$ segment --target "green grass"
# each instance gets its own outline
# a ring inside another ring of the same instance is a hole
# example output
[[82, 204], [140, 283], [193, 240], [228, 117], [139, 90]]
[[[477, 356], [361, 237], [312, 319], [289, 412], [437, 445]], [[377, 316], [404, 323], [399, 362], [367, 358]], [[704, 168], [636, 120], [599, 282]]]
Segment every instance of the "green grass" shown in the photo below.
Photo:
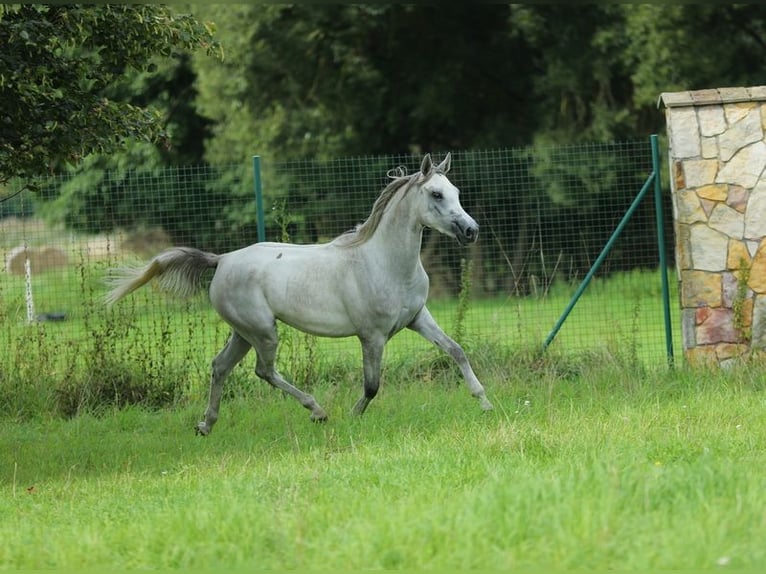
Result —
[[766, 567], [765, 469], [764, 380], [758, 365], [714, 373], [687, 370], [626, 372], [622, 363], [585, 364], [554, 361], [531, 365], [502, 364], [485, 381], [497, 410], [484, 414], [450, 374], [425, 380], [405, 380], [403, 370], [389, 369], [380, 395], [360, 419], [347, 414], [361, 390], [359, 385], [319, 384], [314, 392], [331, 417], [324, 425], [310, 424], [306, 410], [262, 384], [232, 393], [224, 401], [221, 420], [210, 438], [195, 437], [192, 431], [204, 401], [159, 412], [132, 407], [70, 419], [48, 418], [23, 422], [0, 418], [0, 568], [190, 568], [339, 569], [417, 568], [424, 569], [550, 567], [608, 569]]
[[66, 322], [25, 325], [21, 278], [0, 277], [0, 519], [0, 569], [87, 568], [240, 569], [522, 568], [527, 567], [615, 569], [766, 567], [765, 474], [764, 378], [755, 360], [721, 372], [666, 368], [657, 273], [633, 273], [593, 283], [546, 354], [539, 352], [543, 340], [569, 300], [572, 286], [558, 285], [540, 297], [473, 300], [462, 309], [456, 301], [431, 301], [429, 307], [447, 332], [458, 333], [497, 410], [484, 414], [470, 397], [450, 359], [410, 332], [401, 333], [387, 347], [381, 393], [361, 419], [348, 413], [361, 392], [361, 358], [357, 340], [319, 340], [284, 329], [279, 368], [315, 395], [330, 416], [328, 424], [310, 424], [306, 410], [254, 378], [252, 355], [228, 380], [220, 420], [210, 438], [195, 437], [192, 430], [205, 406], [210, 362], [228, 333], [202, 298], [179, 303], [147, 288], [108, 312], [101, 304], [101, 266], [59, 272], [36, 287], [38, 311], [66, 309]]

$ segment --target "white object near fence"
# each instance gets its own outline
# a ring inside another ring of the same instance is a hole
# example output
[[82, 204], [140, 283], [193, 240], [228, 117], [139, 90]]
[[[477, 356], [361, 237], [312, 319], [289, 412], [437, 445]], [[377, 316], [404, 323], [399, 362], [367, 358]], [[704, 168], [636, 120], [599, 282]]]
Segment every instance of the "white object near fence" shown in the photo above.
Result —
[[32, 284], [32, 279], [31, 262], [27, 254], [27, 246], [25, 242], [25, 261], [24, 265], [25, 273], [25, 282], [26, 290], [25, 294], [27, 314], [27, 322], [32, 323], [36, 321], [36, 317], [33, 297]]

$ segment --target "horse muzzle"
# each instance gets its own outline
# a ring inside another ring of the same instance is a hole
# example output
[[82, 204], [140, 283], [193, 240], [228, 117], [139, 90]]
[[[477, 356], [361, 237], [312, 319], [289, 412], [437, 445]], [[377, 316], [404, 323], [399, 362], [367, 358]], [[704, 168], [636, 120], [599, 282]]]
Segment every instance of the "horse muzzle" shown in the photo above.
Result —
[[478, 224], [468, 217], [468, 220], [462, 221], [456, 220], [453, 224], [453, 226], [455, 237], [460, 245], [463, 246], [476, 242], [478, 238], [479, 230]]

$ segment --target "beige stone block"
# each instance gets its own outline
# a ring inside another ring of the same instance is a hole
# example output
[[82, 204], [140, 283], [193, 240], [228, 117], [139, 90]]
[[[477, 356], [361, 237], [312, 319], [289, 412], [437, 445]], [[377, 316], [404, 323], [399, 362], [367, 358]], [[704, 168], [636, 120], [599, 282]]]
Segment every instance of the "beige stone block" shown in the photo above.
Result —
[[669, 108], [666, 113], [669, 117], [668, 128], [670, 148], [673, 157], [680, 158], [692, 158], [699, 157], [701, 152], [701, 143], [696, 112], [693, 107], [684, 107], [680, 108]]
[[722, 87], [717, 89], [722, 102], [749, 102], [751, 98], [749, 89], [745, 87]]
[[[675, 229], [676, 233], [676, 247], [675, 251], [676, 255], [676, 264], [678, 271], [692, 269], [690, 243], [690, 229], [689, 225], [677, 224]], [[680, 273], [679, 275], [679, 281], [681, 278]]]
[[704, 212], [701, 202], [697, 194], [692, 190], [684, 190], [676, 193], [676, 200], [675, 204], [677, 221], [681, 223], [688, 224], [707, 221], [708, 214]]
[[695, 270], [717, 272], [724, 271], [726, 267], [728, 240], [727, 236], [703, 224], [696, 224], [690, 227], [690, 243], [692, 266]]
[[706, 186], [715, 182], [719, 164], [718, 159], [702, 159], [698, 160], [688, 160], [684, 161], [684, 172], [687, 187], [692, 188]]
[[748, 91], [751, 100], [756, 101], [761, 101], [766, 100], [766, 85], [761, 85], [759, 86], [752, 86], [748, 87]]
[[701, 139], [701, 157], [704, 159], [713, 159], [719, 157], [719, 151], [717, 139], [716, 137], [709, 137]]
[[755, 298], [753, 310], [753, 316], [751, 332], [751, 344], [754, 349], [766, 349], [766, 296], [760, 295]]
[[670, 118], [671, 107], [681, 106], [683, 107], [692, 105], [694, 101], [691, 92], [687, 90], [688, 91], [670, 92], [664, 92], [660, 94], [660, 99], [666, 107], [666, 115]]
[[685, 308], [696, 308], [701, 306], [714, 307], [721, 307], [722, 303], [722, 278], [721, 274], [701, 271], [689, 270], [681, 272], [681, 306]]
[[715, 353], [719, 362], [738, 358], [743, 356], [749, 352], [749, 345], [742, 343], [722, 343], [715, 346]]
[[698, 117], [700, 133], [701, 135], [716, 141], [710, 136], [715, 136], [723, 133], [726, 129], [727, 125], [723, 109], [720, 105], [703, 106], [698, 109]]
[[739, 270], [743, 264], [749, 266], [751, 259], [749, 251], [744, 241], [733, 239], [729, 239], [727, 253], [727, 263], [726, 265], [729, 270]]
[[728, 206], [724, 203], [716, 203], [714, 208], [709, 217], [708, 223], [710, 227], [724, 234], [728, 237], [740, 240], [744, 235], [744, 215]]
[[748, 199], [747, 208], [745, 214], [745, 237], [751, 239], [759, 241], [762, 237], [766, 236], [766, 180], [756, 186], [750, 193]]
[[695, 309], [681, 308], [681, 325], [682, 343], [685, 348], [691, 348], [696, 346], [696, 342], [695, 338], [696, 334], [696, 325], [694, 317], [695, 313]]
[[[760, 107], [751, 103], [742, 117], [733, 122], [730, 119], [730, 127], [718, 137], [719, 151], [719, 156], [722, 161], [727, 161], [740, 149], [750, 144], [763, 139], [764, 132], [761, 122]], [[737, 104], [743, 106], [746, 104]]]
[[718, 171], [715, 181], [717, 183], [726, 183], [740, 186], [746, 189], [754, 188], [759, 179], [761, 174], [766, 166], [766, 145], [763, 141], [759, 141], [745, 147], [736, 152], [730, 160], [724, 164], [722, 168]]
[[720, 108], [721, 98], [719, 91], [714, 88], [704, 89], [691, 91], [689, 94], [695, 106], [708, 106], [712, 104], [720, 104], [716, 107]]
[[718, 204], [718, 202], [713, 201], [705, 199], [700, 199], [699, 203], [705, 215], [706, 220], [708, 220], [713, 210]]
[[725, 184], [711, 184], [698, 188], [696, 191], [697, 195], [702, 198], [715, 201], [724, 201], [727, 199], [729, 186]]
[[[740, 102], [724, 104], [723, 108], [726, 120], [730, 126], [740, 121], [754, 109], [758, 107], [757, 102], [743, 101], [738, 101]], [[748, 99], [750, 95], [744, 95], [744, 94], [736, 99], [744, 100]]]
[[718, 360], [715, 345], [704, 345], [690, 348], [685, 350], [685, 358], [690, 365], [694, 367], [708, 369], [718, 365]]
[[752, 290], [758, 294], [766, 294], [766, 240], [762, 240], [760, 245], [755, 255], [752, 260], [748, 285]]

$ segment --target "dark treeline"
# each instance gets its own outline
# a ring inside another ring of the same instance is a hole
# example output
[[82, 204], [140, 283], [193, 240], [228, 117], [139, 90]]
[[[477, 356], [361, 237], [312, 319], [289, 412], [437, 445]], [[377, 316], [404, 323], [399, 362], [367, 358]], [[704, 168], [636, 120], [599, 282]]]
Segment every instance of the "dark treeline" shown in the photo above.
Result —
[[[129, 74], [107, 88], [113, 96], [160, 111], [168, 138], [163, 145], [133, 143], [120, 153], [85, 158], [65, 187], [44, 189], [47, 216], [91, 232], [122, 226], [152, 225], [175, 206], [161, 183], [147, 190], [141, 211], [120, 203], [129, 170], [152, 174], [167, 166], [214, 165], [215, 174], [188, 185], [188, 194], [216, 196], [215, 231], [204, 233], [198, 222], [206, 217], [191, 210], [189, 228], [199, 230], [196, 243], [214, 249], [231, 248], [224, 231], [253, 227], [250, 157], [255, 153], [272, 162], [447, 151], [463, 152], [463, 164], [454, 163], [456, 179], [473, 174], [471, 150], [514, 149], [531, 148], [545, 150], [587, 142], [647, 140], [650, 133], [664, 133], [664, 114], [656, 105], [661, 92], [762, 84], [766, 67], [766, 7], [761, 5], [557, 4], [531, 5], [280, 5], [210, 4], [172, 8], [213, 24], [225, 57], [221, 60], [201, 51], [175, 50], [174, 56], [146, 70]], [[590, 185], [604, 175], [584, 171], [612, 169], [613, 161], [608, 156], [544, 170], [536, 161], [535, 186], [521, 189], [521, 180], [507, 179], [508, 189], [491, 189], [495, 202], [480, 206], [489, 222], [514, 222], [495, 243], [503, 246], [502, 260], [518, 263], [533, 246], [519, 209], [546, 203], [557, 206], [551, 216], [535, 216], [536, 233], [548, 229], [553, 243], [567, 226], [582, 227], [588, 212], [614, 208], [617, 219], [646, 176], [642, 159], [632, 161], [637, 167], [630, 186]], [[308, 191], [295, 192], [276, 184], [266, 189], [269, 237], [280, 233], [272, 206], [287, 206], [296, 220], [307, 221], [318, 204]], [[579, 241], [600, 241], [606, 232], [578, 230]], [[109, 198], [112, 208], [89, 216], [84, 206], [106, 203]], [[193, 232], [170, 230], [173, 240], [194, 241]], [[314, 240], [324, 234], [306, 228], [299, 239]], [[652, 237], [653, 228], [635, 230], [635, 238]], [[507, 280], [492, 284], [492, 289], [508, 289]], [[575, 276], [582, 273], [582, 262], [572, 263]], [[580, 199], [572, 190], [587, 190]]]

